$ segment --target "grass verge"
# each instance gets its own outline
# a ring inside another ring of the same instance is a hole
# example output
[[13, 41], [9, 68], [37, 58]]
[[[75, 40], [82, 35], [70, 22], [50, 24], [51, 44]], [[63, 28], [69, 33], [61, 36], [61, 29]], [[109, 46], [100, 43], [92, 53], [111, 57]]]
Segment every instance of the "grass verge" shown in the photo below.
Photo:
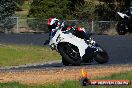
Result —
[[5, 66], [14, 66], [28, 64], [39, 63], [43, 63], [48, 61], [57, 60], [61, 58], [59, 54], [55, 51], [53, 51], [49, 48], [48, 47], [34, 46], [18, 45], [0, 45], [0, 66], [4, 67]]
[[[132, 88], [132, 86], [131, 85], [125, 86], [113, 86], [115, 85], [111, 86], [106, 85], [108, 86], [87, 86], [85, 87], [81, 86], [79, 81], [65, 81], [65, 82], [57, 84], [53, 84], [41, 85], [33, 85], [33, 86], [21, 84], [17, 82], [2, 83], [0, 83], [0, 88]], [[123, 79], [132, 80], [132, 76], [131, 78], [132, 74], [132, 71], [127, 72], [123, 73], [114, 74], [108, 77], [100, 78], [98, 79]]]

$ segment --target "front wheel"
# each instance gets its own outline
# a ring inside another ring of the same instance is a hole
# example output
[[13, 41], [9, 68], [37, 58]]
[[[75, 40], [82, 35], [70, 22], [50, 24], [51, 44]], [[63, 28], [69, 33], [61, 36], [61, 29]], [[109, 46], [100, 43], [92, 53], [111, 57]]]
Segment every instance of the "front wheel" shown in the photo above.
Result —
[[106, 51], [101, 51], [103, 52], [97, 52], [96, 56], [94, 60], [99, 63], [101, 64], [106, 63], [108, 62], [109, 58], [109, 57]]
[[64, 57], [62, 57], [62, 64], [66, 66], [69, 66], [70, 65], [69, 62], [66, 61]]
[[78, 66], [76, 65], [81, 65], [81, 58], [77, 47], [71, 44], [67, 43], [62, 43], [64, 44], [60, 44], [58, 48], [58, 50], [61, 56], [63, 57], [62, 62], [64, 65], [71, 65], [69, 64], [73, 65]]

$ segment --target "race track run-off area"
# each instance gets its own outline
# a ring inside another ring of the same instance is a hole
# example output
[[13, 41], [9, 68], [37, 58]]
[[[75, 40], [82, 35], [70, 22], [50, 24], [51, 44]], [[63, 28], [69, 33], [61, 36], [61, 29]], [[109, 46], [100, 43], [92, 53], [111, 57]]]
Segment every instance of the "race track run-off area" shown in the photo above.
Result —
[[[110, 62], [109, 60], [108, 64], [131, 64], [132, 62], [132, 35], [112, 35], [114, 36], [106, 35], [94, 35], [91, 37], [95, 39], [94, 40], [98, 43], [107, 51], [110, 58]], [[34, 45], [43, 46], [43, 44], [48, 38], [48, 34], [0, 34], [0, 43], [3, 44], [11, 44], [24, 45], [22, 44], [27, 45]]]
[[123, 36], [123, 35], [121, 36], [117, 35], [113, 36], [101, 35], [99, 36], [93, 36], [97, 42], [105, 48], [108, 53], [110, 57], [109, 65], [110, 64], [131, 64], [132, 62], [132, 36], [130, 35]]
[[[30, 65], [24, 66], [26, 65], [11, 67], [1, 67], [0, 70], [0, 82], [16, 81], [19, 82], [29, 84], [40, 84], [52, 82], [57, 82], [71, 79], [78, 80], [81, 76], [81, 68], [85, 68], [91, 75], [91, 79], [92, 78], [100, 76], [101, 77], [110, 75], [114, 73], [118, 73], [123, 71], [128, 71], [132, 70], [132, 35], [128, 35], [122, 36], [116, 35], [112, 36], [108, 35], [93, 35], [92, 38], [98, 43], [107, 51], [110, 58], [108, 63], [101, 65], [103, 64], [94, 63], [86, 65], [80, 66], [63, 66], [61, 62], [62, 61], [55, 61], [47, 63]], [[48, 39], [48, 34], [0, 34], [0, 44], [14, 44], [34, 45], [43, 46], [44, 41]]]

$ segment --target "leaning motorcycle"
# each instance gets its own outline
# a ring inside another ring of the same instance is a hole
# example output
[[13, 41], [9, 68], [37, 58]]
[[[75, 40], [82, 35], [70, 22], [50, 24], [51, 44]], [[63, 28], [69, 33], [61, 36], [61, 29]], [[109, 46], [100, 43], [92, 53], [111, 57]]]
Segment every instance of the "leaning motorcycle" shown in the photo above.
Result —
[[132, 29], [131, 31], [132, 26], [130, 16], [129, 16], [126, 14], [119, 12], [116, 13], [119, 15], [120, 19], [120, 21], [118, 21], [116, 30], [119, 35], [125, 35], [127, 33], [132, 33]]
[[99, 63], [102, 64], [108, 62], [109, 58], [109, 57], [106, 51], [98, 44], [91, 38], [88, 40], [87, 41], [78, 37], [74, 35], [74, 31], [72, 30], [70, 30], [62, 31], [62, 28], [58, 29], [60, 30], [54, 31], [52, 32], [50, 38], [49, 46], [50, 46], [52, 50], [57, 50], [55, 51], [59, 52], [62, 57], [62, 61], [63, 65], [67, 65], [65, 66], [72, 65], [81, 65], [83, 63], [89, 63], [93, 61], [94, 60]]

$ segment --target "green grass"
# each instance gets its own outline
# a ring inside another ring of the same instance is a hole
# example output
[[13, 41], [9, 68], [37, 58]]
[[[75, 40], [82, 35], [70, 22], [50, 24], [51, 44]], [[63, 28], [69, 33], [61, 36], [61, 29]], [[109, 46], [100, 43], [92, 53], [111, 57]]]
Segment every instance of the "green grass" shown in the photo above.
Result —
[[11, 82], [9, 83], [0, 83], [0, 88], [31, 88], [27, 85], [21, 84], [17, 82]]
[[126, 71], [128, 72], [118, 73], [114, 74], [109, 77], [108, 75], [108, 77], [100, 78], [95, 78], [98, 79], [111, 79], [109, 80], [113, 79], [117, 79], [122, 80], [122, 79], [127, 80], [132, 80], [132, 71]]
[[21, 84], [17, 82], [12, 82], [4, 83], [0, 83], [0, 88], [79, 88], [77, 87], [78, 85], [79, 87], [80, 88], [83, 88], [78, 84], [77, 83], [79, 82], [74, 81], [76, 82], [72, 81], [65, 81], [64, 83], [58, 84], [54, 84], [40, 85], [36, 85], [36, 86], [34, 85], [30, 86], [32, 85]]
[[39, 63], [43, 63], [48, 61], [57, 60], [61, 58], [59, 54], [55, 51], [52, 51], [50, 48], [46, 47], [34, 46], [18, 45], [0, 45], [0, 66], [13, 66], [27, 64]]
[[[109, 85], [103, 86], [104, 85], [100, 86], [88, 86], [84, 87], [80, 85], [80, 82], [76, 80], [77, 81], [68, 81], [68, 80], [62, 83], [54, 84], [39, 85], [31, 85], [33, 86], [29, 85], [21, 84], [17, 82], [12, 82], [4, 83], [0, 83], [0, 88], [132, 88], [132, 86], [130, 85], [118, 86], [112, 85], [114, 86], [107, 86]], [[127, 72], [123, 73], [114, 74], [108, 77], [102, 78], [98, 78], [101, 79], [123, 79], [132, 80], [132, 71]], [[97, 77], [96, 79], [98, 79]]]

